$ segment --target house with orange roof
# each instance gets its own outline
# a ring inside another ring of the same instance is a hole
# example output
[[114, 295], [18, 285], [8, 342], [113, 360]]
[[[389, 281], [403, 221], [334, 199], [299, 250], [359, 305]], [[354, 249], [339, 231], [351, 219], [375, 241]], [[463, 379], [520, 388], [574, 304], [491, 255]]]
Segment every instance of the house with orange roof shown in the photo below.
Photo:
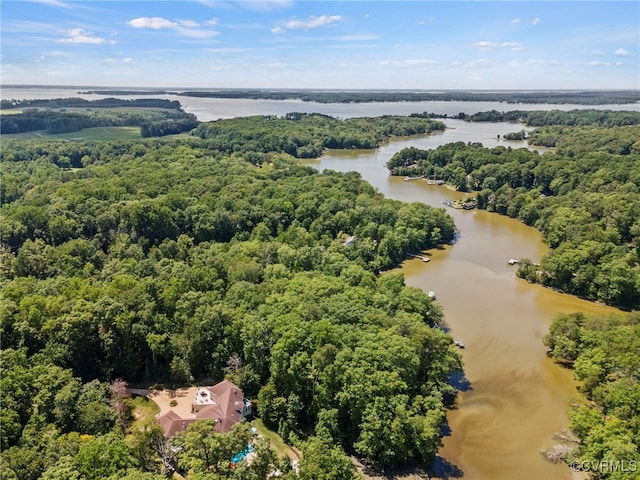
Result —
[[158, 421], [167, 439], [187, 429], [189, 424], [199, 420], [214, 420], [216, 433], [227, 433], [238, 422], [252, 413], [252, 403], [245, 398], [243, 392], [239, 387], [228, 380], [225, 380], [213, 386], [197, 387], [191, 406], [191, 414], [186, 417], [180, 415], [173, 411], [169, 411], [158, 417]]

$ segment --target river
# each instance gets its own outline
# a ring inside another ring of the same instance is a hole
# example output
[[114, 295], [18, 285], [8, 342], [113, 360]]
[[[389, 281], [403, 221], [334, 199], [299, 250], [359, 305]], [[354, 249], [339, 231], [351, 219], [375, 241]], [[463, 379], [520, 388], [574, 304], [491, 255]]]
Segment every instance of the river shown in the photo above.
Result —
[[388, 115], [408, 115], [412, 113], [428, 112], [453, 116], [461, 112], [469, 114], [484, 111], [496, 110], [500, 111], [519, 110], [566, 110], [592, 108], [614, 110], [639, 110], [640, 104], [605, 105], [537, 104], [510, 104], [502, 102], [450, 102], [444, 101], [345, 103], [327, 103], [305, 102], [298, 100], [265, 100], [208, 98], [190, 97], [167, 94], [159, 95], [105, 95], [78, 93], [82, 91], [97, 90], [108, 90], [108, 87], [21, 87], [9, 86], [0, 88], [0, 98], [10, 100], [65, 98], [73, 97], [93, 100], [111, 97], [127, 99], [140, 98], [159, 98], [179, 101], [186, 112], [195, 114], [200, 121], [209, 121], [226, 118], [256, 115], [275, 115], [282, 116], [289, 112], [320, 113], [340, 118]]
[[[439, 453], [439, 465], [448, 470], [448, 476], [482, 480], [559, 480], [572, 478], [570, 470], [565, 465], [553, 465], [542, 459], [541, 450], [554, 444], [553, 434], [568, 426], [567, 410], [577, 390], [570, 371], [561, 368], [546, 357], [542, 339], [557, 313], [578, 311], [607, 313], [615, 310], [527, 283], [514, 277], [515, 268], [507, 265], [507, 259], [523, 257], [538, 261], [547, 250], [538, 231], [513, 219], [479, 210], [467, 211], [448, 209], [461, 233], [455, 244], [428, 252], [432, 260], [428, 264], [416, 259], [407, 261], [397, 271], [404, 273], [407, 284], [437, 293], [437, 301], [444, 307], [446, 323], [454, 337], [463, 340], [467, 347], [462, 352], [469, 389], [460, 393], [457, 408], [448, 413], [450, 431]], [[389, 176], [384, 164], [396, 152], [406, 147], [431, 148], [450, 142], [481, 142], [486, 146], [507, 145], [517, 148], [526, 146], [525, 142], [507, 142], [496, 137], [523, 127], [515, 124], [473, 123], [446, 119], [447, 129], [429, 136], [392, 141], [378, 149], [367, 151], [330, 151], [322, 159], [304, 162], [321, 170], [356, 171], [387, 197], [410, 202], [417, 201], [442, 208], [442, 201], [461, 198], [465, 195], [441, 186], [430, 186], [421, 181], [404, 182], [402, 178]], [[535, 110], [589, 108], [638, 111], [638, 105], [609, 105], [590, 107], [575, 105], [513, 105], [490, 102], [404, 102], [357, 104], [323, 104], [286, 101], [188, 98], [168, 95], [159, 97], [180, 101], [185, 109], [204, 121], [243, 115], [281, 115], [290, 111], [323, 113], [338, 117], [376, 116], [386, 114], [406, 114], [426, 111], [443, 114], [472, 113], [489, 110]], [[78, 89], [32, 88], [28, 89], [2, 88], [2, 99], [58, 98], [76, 96], [90, 99], [105, 98], [99, 95], [76, 95]]]
[[[542, 340], [552, 320], [558, 313], [580, 311], [605, 314], [616, 310], [524, 282], [515, 277], [515, 267], [507, 265], [508, 258], [528, 257], [538, 262], [547, 249], [538, 231], [511, 218], [479, 210], [467, 211], [448, 208], [461, 234], [454, 245], [427, 252], [431, 259], [428, 264], [416, 258], [405, 262], [397, 271], [404, 273], [407, 284], [436, 293], [438, 302], [444, 307], [446, 324], [455, 338], [463, 340], [466, 347], [462, 352], [469, 389], [459, 394], [458, 408], [450, 411], [448, 417], [451, 434], [445, 438], [438, 465], [452, 476], [462, 474], [465, 479], [501, 480], [537, 480], [572, 479], [568, 466], [549, 464], [540, 454], [543, 449], [554, 445], [553, 434], [568, 426], [567, 410], [577, 390], [571, 372], [556, 365], [546, 355]], [[497, 135], [519, 130], [522, 126], [505, 124], [476, 124], [446, 119], [447, 131], [430, 136], [394, 141], [374, 151], [331, 151], [321, 159], [304, 162], [321, 170], [356, 171], [388, 197], [409, 202], [418, 201], [440, 208], [443, 201], [463, 198], [464, 194], [439, 186], [431, 186], [422, 181], [405, 182], [401, 177], [390, 177], [383, 164], [396, 152], [406, 147], [433, 148], [448, 142], [463, 141], [481, 141], [485, 146], [510, 145], [515, 148], [525, 146], [524, 142], [507, 142], [497, 139]]]

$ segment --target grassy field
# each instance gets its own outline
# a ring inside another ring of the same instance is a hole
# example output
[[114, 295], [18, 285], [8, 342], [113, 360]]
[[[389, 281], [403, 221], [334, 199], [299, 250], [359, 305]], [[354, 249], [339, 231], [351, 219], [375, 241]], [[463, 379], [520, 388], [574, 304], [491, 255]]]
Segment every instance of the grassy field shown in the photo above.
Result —
[[129, 399], [130, 404], [135, 416], [137, 420], [142, 420], [154, 417], [160, 410], [156, 403], [149, 399], [143, 396], [137, 395]]
[[99, 127], [89, 128], [73, 132], [62, 134], [50, 135], [53, 137], [65, 139], [73, 141], [96, 140], [98, 141], [119, 140], [129, 140], [142, 138], [140, 134], [140, 127], [132, 126], [120, 126], [118, 127]]
[[[44, 130], [14, 134], [3, 134], [2, 138], [27, 139], [31, 138], [36, 139], [57, 139], [71, 141], [89, 141], [87, 140], [100, 141], [135, 140], [144, 138], [140, 134], [140, 127], [130, 126], [121, 126], [117, 127], [96, 127], [63, 134], [47, 134]], [[164, 140], [174, 140], [192, 138], [187, 132], [183, 133], [152, 138], [160, 138]]]
[[47, 134], [44, 130], [14, 134], [7, 134], [2, 136], [8, 138], [24, 138], [47, 139], [57, 139], [73, 141], [77, 141], [94, 140], [98, 141], [121, 140], [130, 140], [142, 138], [140, 134], [140, 127], [132, 126], [120, 126], [116, 127], [99, 127], [89, 128], [73, 132], [61, 134]]
[[24, 109], [28, 109], [41, 111], [72, 112], [87, 112], [91, 111], [96, 112], [146, 112], [150, 111], [161, 112], [174, 112], [177, 110], [172, 108], [152, 107], [143, 107], [139, 106], [133, 107], [104, 107], [94, 106], [90, 107], [86, 106], [78, 107], [51, 107], [37, 106], [39, 107], [11, 108], [6, 108], [0, 109], [0, 114], [16, 114], [23, 113]]
[[300, 452], [287, 445], [277, 433], [270, 430], [265, 426], [261, 419], [256, 419], [251, 421], [251, 425], [256, 428], [259, 435], [269, 440], [271, 448], [280, 457], [287, 457], [292, 460], [299, 460], [301, 456]]

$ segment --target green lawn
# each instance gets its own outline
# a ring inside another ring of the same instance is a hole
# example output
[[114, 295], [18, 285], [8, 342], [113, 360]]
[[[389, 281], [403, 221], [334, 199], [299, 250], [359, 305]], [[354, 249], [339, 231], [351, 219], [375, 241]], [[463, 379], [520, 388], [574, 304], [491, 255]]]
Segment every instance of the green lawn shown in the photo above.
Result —
[[160, 410], [157, 404], [151, 400], [143, 396], [135, 395], [129, 401], [135, 420], [133, 426], [143, 425], [145, 421], [154, 418], [156, 414], [158, 414]]
[[[63, 134], [47, 134], [44, 130], [28, 132], [16, 134], [3, 134], [2, 137], [9, 139], [58, 139], [70, 141], [85, 141], [89, 140], [100, 141], [135, 140], [144, 138], [140, 136], [140, 127], [132, 126], [115, 126], [111, 127], [94, 127]], [[183, 133], [152, 138], [167, 140], [175, 140], [193, 138], [187, 131]]]
[[100, 141], [119, 140], [124, 140], [141, 139], [140, 127], [134, 126], [115, 126], [113, 127], [97, 127], [89, 128], [70, 133], [50, 135], [52, 137], [70, 140], [73, 141], [96, 140]]
[[12, 138], [57, 139], [76, 141], [94, 140], [98, 141], [121, 140], [130, 140], [142, 138], [140, 134], [140, 127], [132, 126], [114, 126], [110, 127], [99, 127], [89, 128], [73, 132], [61, 134], [48, 134], [44, 130], [28, 132], [16, 134], [6, 134], [2, 137]]
[[269, 440], [271, 447], [278, 456], [282, 457], [286, 456], [292, 460], [300, 460], [300, 453], [285, 443], [281, 437], [277, 433], [270, 430], [265, 426], [261, 419], [256, 419], [251, 421], [251, 425], [256, 428], [259, 435]]

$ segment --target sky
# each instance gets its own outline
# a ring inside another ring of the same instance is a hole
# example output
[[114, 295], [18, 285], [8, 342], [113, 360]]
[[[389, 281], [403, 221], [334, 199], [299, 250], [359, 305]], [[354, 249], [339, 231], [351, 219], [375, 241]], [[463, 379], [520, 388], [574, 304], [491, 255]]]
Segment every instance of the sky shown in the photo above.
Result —
[[2, 84], [177, 88], [390, 89], [640, 89], [640, 3], [636, 1], [445, 1], [299, 1], [289, 0], [231, 1], [218, 0], [180, 1], [133, 1], [1, 0], [0, 5], [0, 80]]

